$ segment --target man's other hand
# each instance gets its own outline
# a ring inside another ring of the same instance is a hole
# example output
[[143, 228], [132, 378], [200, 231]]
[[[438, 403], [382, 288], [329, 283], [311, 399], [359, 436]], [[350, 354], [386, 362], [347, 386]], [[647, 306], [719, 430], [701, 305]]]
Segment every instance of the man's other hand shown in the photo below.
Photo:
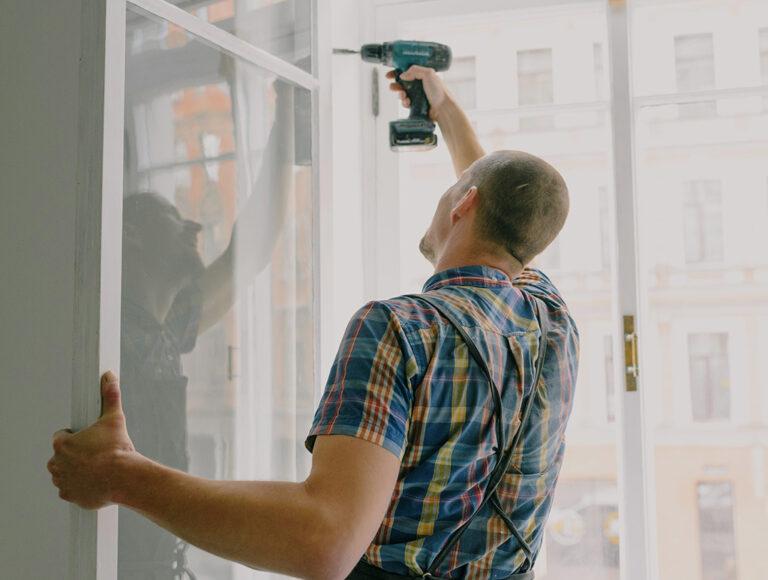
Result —
[[[425, 93], [430, 104], [430, 117], [433, 121], [437, 121], [446, 101], [451, 98], [442, 80], [434, 70], [428, 67], [413, 65], [408, 70], [401, 74], [401, 79], [407, 81], [420, 80], [422, 81]], [[389, 86], [391, 90], [399, 94], [403, 106], [407, 108], [410, 107], [410, 101], [402, 85], [395, 81], [395, 71], [389, 71], [385, 76], [392, 81]]]
[[121, 403], [120, 390], [116, 376], [110, 371], [101, 377], [102, 416], [93, 424], [84, 430], [74, 433], [69, 429], [59, 430], [53, 436], [53, 444], [54, 454], [48, 463], [47, 467], [52, 476], [53, 483], [59, 490], [59, 497], [86, 509], [97, 509], [113, 503], [115, 463], [120, 459], [137, 454], [128, 434]]

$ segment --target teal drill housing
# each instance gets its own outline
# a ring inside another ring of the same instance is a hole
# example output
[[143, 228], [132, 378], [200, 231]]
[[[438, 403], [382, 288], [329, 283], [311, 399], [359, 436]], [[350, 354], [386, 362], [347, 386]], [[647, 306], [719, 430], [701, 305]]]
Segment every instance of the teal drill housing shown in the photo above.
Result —
[[391, 121], [389, 127], [390, 147], [394, 150], [426, 150], [434, 148], [437, 144], [437, 137], [434, 123], [429, 116], [430, 105], [425, 93], [421, 80], [407, 81], [401, 80], [401, 74], [414, 65], [432, 68], [436, 71], [444, 71], [450, 67], [452, 56], [451, 50], [447, 45], [431, 42], [397, 40], [399, 41], [363, 45], [360, 52], [364, 61], [378, 63], [395, 68], [396, 82], [402, 85], [410, 101], [410, 114], [408, 118]]

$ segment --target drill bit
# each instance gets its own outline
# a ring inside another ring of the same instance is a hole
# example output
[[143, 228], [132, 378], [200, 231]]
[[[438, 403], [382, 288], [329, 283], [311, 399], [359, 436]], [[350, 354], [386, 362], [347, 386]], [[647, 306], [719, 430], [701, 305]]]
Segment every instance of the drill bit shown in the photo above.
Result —
[[342, 54], [346, 55], [353, 54], [359, 54], [360, 52], [359, 50], [355, 50], [343, 48], [334, 48], [333, 50], [333, 54]]

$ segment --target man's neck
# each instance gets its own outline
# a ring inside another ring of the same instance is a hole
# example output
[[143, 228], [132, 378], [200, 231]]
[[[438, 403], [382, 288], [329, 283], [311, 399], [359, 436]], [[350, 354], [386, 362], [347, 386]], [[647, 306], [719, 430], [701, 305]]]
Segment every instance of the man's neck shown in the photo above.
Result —
[[507, 258], [494, 253], [484, 252], [475, 252], [471, 251], [453, 252], [445, 252], [440, 258], [435, 265], [435, 274], [444, 270], [470, 266], [485, 266], [499, 270], [506, 274], [512, 280], [522, 272], [523, 268], [522, 264], [513, 258]]

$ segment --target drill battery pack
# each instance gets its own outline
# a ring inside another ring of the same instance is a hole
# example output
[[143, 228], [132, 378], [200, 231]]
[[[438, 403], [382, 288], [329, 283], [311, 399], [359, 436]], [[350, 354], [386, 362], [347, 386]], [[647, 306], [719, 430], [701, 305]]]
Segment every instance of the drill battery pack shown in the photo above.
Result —
[[437, 144], [437, 136], [435, 132], [435, 124], [431, 121], [426, 119], [412, 118], [393, 120], [389, 126], [389, 134], [390, 146], [392, 150], [407, 149], [413, 151], [433, 149]]

